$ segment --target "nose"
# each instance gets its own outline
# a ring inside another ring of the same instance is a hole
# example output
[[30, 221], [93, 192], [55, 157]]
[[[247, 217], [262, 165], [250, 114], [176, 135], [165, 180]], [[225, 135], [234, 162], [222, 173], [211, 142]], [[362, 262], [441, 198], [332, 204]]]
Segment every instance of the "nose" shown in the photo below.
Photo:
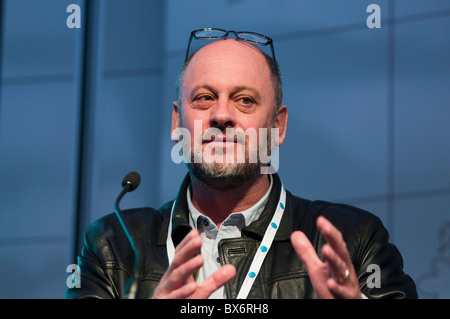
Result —
[[210, 127], [218, 128], [221, 130], [232, 127], [235, 127], [236, 124], [235, 117], [232, 106], [228, 103], [227, 99], [219, 99], [218, 103], [211, 108], [209, 123]]

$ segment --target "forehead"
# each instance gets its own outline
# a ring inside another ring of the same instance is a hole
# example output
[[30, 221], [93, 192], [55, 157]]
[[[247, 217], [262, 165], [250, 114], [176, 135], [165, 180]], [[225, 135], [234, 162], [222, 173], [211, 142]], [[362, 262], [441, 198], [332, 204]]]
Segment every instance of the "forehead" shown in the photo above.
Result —
[[[233, 85], [235, 86], [253, 84], [256, 88], [266, 90], [268, 85], [271, 86], [271, 73], [266, 58], [260, 50], [253, 45], [233, 39], [219, 40], [207, 45], [198, 51], [192, 58], [184, 73], [182, 87], [186, 89], [199, 82], [217, 82], [218, 85]], [[212, 83], [204, 83], [211, 85]]]

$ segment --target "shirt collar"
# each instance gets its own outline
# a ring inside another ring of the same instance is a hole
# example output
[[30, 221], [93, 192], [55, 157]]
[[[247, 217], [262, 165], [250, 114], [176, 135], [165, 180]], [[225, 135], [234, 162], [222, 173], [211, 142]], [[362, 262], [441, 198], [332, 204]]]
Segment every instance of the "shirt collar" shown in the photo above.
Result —
[[[229, 224], [234, 224], [234, 221], [239, 220], [235, 218], [239, 215], [244, 217], [245, 223], [244, 227], [249, 225], [255, 220], [257, 220], [263, 211], [266, 204], [268, 200], [270, 193], [272, 189], [273, 181], [272, 175], [269, 175], [270, 183], [269, 188], [260, 200], [255, 204], [251, 207], [243, 211], [239, 212], [235, 212], [231, 214], [227, 217], [223, 223], [224, 225]], [[197, 228], [197, 224], [200, 217], [209, 218], [202, 214], [193, 204], [191, 200], [190, 187], [187, 187], [187, 195], [186, 197], [190, 218], [189, 222], [192, 228]]]
[[[163, 229], [160, 234], [159, 245], [166, 245], [167, 236], [171, 236], [175, 247], [176, 247], [192, 228], [189, 221], [190, 219], [186, 196], [188, 187], [191, 182], [189, 174], [187, 173], [180, 186], [176, 199], [167, 203], [160, 208], [160, 211], [168, 214], [171, 218], [165, 218]], [[262, 238], [269, 224], [274, 211], [277, 207], [282, 185], [281, 181], [277, 173], [270, 174], [272, 184], [270, 193], [266, 204], [258, 219], [254, 221], [243, 229], [242, 232], [249, 236]], [[286, 207], [285, 212], [278, 231], [275, 237], [275, 241], [289, 241], [291, 234], [295, 229], [293, 228], [294, 218], [294, 210], [299, 210], [303, 213], [307, 209], [311, 202], [305, 201], [301, 207], [294, 207], [289, 199], [293, 196], [287, 191]], [[171, 222], [171, 227], [168, 227]]]

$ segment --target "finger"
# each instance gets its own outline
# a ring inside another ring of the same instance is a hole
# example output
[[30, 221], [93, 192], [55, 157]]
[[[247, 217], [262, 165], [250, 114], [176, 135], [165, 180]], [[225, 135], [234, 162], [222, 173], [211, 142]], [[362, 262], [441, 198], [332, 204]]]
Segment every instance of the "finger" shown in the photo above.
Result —
[[325, 244], [322, 248], [322, 254], [324, 257], [331, 273], [333, 277], [339, 281], [340, 279], [344, 280], [346, 276], [346, 272], [348, 272], [349, 268], [345, 261], [337, 254], [329, 244]]
[[168, 299], [185, 299], [189, 297], [195, 292], [197, 288], [197, 284], [193, 281], [192, 281], [175, 290], [169, 291], [171, 292], [166, 295], [159, 294], [153, 297], [153, 298], [158, 299], [163, 299], [161, 298]]
[[181, 287], [191, 280], [193, 280], [192, 274], [202, 267], [203, 263], [203, 258], [201, 255], [197, 255], [171, 271], [170, 275], [166, 278], [165, 291], [171, 291], [177, 289]]
[[350, 299], [362, 299], [362, 297], [361, 292], [357, 289], [348, 289], [348, 287], [339, 284], [335, 279], [331, 278], [327, 280], [327, 286], [328, 288], [332, 293], [335, 298]]
[[195, 298], [207, 298], [215, 291], [221, 287], [234, 278], [236, 274], [236, 270], [234, 266], [229, 264], [223, 266], [215, 272], [199, 285], [199, 288], [197, 289], [198, 293], [195, 294]]
[[198, 230], [196, 229], [192, 229], [183, 239], [177, 246], [176, 249], [176, 251], [182, 249], [194, 236], [198, 235]]
[[203, 258], [201, 255], [197, 255], [184, 263], [176, 267], [171, 266], [166, 272], [163, 276], [155, 291], [154, 298], [184, 298], [189, 295], [193, 293], [192, 286], [188, 285], [191, 283], [194, 283], [196, 288], [196, 285], [192, 275], [195, 272], [203, 265]]
[[320, 216], [317, 220], [317, 226], [320, 231], [333, 249], [345, 262], [349, 266], [351, 263], [350, 257], [348, 252], [346, 243], [343, 239], [341, 232], [330, 222], [324, 217]]
[[169, 271], [178, 267], [186, 262], [190, 259], [197, 255], [201, 248], [201, 238], [196, 230], [189, 233], [183, 240], [180, 244], [175, 251], [175, 255], [171, 265], [169, 268]]
[[302, 260], [306, 267], [308, 271], [309, 271], [315, 267], [319, 266], [322, 262], [319, 258], [314, 248], [304, 233], [300, 231], [294, 231], [291, 236], [291, 242], [298, 256]]

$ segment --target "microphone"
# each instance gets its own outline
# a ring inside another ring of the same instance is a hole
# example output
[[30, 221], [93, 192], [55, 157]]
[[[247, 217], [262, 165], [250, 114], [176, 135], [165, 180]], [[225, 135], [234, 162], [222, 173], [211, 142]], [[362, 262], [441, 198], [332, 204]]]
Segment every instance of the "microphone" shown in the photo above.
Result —
[[122, 218], [122, 212], [119, 206], [120, 201], [124, 195], [128, 192], [134, 191], [138, 187], [140, 183], [140, 175], [136, 172], [129, 172], [124, 178], [122, 182], [122, 190], [118, 196], [115, 202], [115, 213], [119, 221], [121, 226], [124, 231], [132, 249], [134, 254], [135, 258], [133, 273], [132, 277], [128, 281], [124, 293], [124, 299], [135, 299], [136, 294], [137, 290], [137, 274], [139, 263], [139, 255], [134, 241], [128, 230], [127, 226]]
[[122, 187], [127, 187], [127, 192], [129, 192], [133, 191], [139, 186], [140, 182], [140, 175], [136, 172], [129, 172], [124, 178], [122, 182]]

